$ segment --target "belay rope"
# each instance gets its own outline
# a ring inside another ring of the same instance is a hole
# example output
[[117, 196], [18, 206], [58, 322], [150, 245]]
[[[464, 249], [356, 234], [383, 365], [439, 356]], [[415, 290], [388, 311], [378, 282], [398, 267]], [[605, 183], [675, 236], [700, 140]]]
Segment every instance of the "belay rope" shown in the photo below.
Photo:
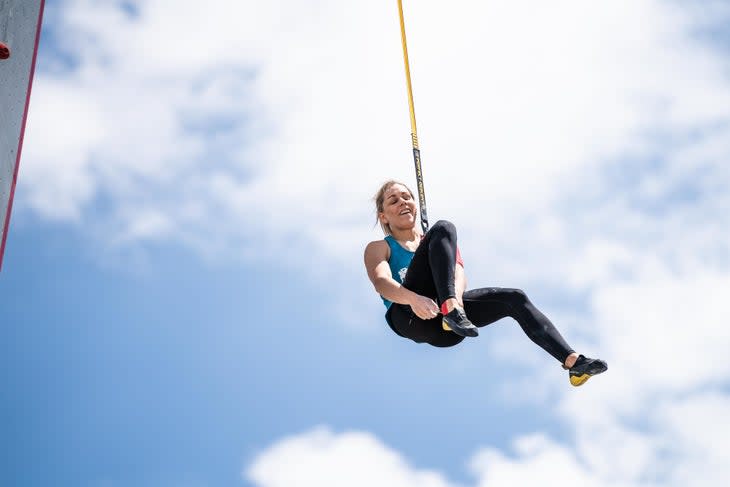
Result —
[[398, 0], [398, 5], [400, 21], [402, 44], [405, 68], [407, 87], [411, 126], [411, 136], [419, 200], [421, 224], [424, 234], [428, 229], [428, 223], [425, 193], [421, 164], [420, 151], [418, 143], [417, 131], [412, 89], [408, 56], [405, 27], [402, 4], [402, 0]]

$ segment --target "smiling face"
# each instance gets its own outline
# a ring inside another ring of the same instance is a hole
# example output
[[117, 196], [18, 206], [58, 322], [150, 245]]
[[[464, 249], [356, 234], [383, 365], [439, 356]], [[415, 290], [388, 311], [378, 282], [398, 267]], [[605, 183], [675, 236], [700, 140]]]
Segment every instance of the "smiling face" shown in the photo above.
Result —
[[412, 193], [404, 184], [392, 181], [390, 181], [381, 188], [376, 199], [378, 214], [378, 219], [386, 235], [391, 234], [393, 230], [410, 230], [415, 226], [417, 213], [416, 208], [416, 203]]

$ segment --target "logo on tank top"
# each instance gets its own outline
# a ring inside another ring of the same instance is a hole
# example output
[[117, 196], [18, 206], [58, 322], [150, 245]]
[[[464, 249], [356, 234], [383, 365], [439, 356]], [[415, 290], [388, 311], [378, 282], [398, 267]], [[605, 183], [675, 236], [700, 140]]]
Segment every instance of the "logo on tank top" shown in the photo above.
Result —
[[402, 283], [405, 279], [407, 271], [407, 267], [400, 269], [399, 272], [398, 271], [401, 282]]

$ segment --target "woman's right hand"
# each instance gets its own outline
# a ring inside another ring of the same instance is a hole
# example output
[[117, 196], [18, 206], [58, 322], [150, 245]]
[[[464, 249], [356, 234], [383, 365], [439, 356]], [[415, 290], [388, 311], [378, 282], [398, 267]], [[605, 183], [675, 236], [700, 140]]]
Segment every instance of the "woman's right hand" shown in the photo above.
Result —
[[433, 319], [439, 314], [440, 310], [437, 304], [430, 298], [423, 296], [414, 293], [414, 296], [409, 304], [415, 314], [420, 318], [424, 320]]

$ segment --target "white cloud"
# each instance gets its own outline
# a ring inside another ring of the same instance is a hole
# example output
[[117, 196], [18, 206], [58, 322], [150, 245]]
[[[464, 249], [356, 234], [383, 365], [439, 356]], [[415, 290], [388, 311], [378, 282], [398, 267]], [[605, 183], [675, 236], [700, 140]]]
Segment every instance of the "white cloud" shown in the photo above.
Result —
[[[594, 438], [592, 443], [575, 447], [562, 445], [540, 434], [528, 435], [515, 439], [509, 454], [488, 446], [475, 451], [467, 465], [474, 481], [467, 484], [477, 487], [497, 487], [507, 485], [539, 485], [547, 487], [560, 487], [567, 482], [595, 487], [627, 487], [690, 486], [722, 483], [730, 471], [727, 465], [727, 454], [718, 450], [702, 455], [713, 441], [721, 440], [726, 428], [711, 433], [699, 424], [703, 413], [716, 413], [723, 407], [727, 408], [727, 398], [716, 398], [710, 403], [690, 401], [678, 407], [660, 412], [662, 426], [668, 430], [667, 458], [663, 459], [651, 451], [653, 439], [627, 431], [615, 431], [611, 439], [605, 435]], [[352, 431], [337, 434], [326, 428], [320, 427], [310, 431], [284, 438], [258, 453], [244, 469], [243, 477], [257, 487], [285, 487], [302, 485], [335, 486], [342, 485], [396, 487], [420, 486], [457, 487], [456, 483], [437, 472], [412, 466], [403, 456], [369, 433]], [[656, 471], [655, 466], [665, 463], [671, 466], [663, 472]], [[685, 414], [695, 416], [693, 421], [687, 422]], [[684, 454], [679, 457], [673, 456], [678, 450]], [[695, 427], [705, 433], [697, 436]], [[676, 410], [688, 407], [691, 411]]]
[[[136, 225], [134, 219], [150, 210], [166, 214], [174, 224], [168, 238], [192, 242], [202, 233], [230, 251], [245, 246], [246, 236], [263, 234], [275, 244], [295, 226], [301, 240], [326, 254], [350, 261], [354, 253], [343, 251], [376, 234], [364, 227], [370, 215], [367, 199], [381, 180], [391, 176], [411, 180], [407, 111], [396, 13], [393, 5], [320, 2], [211, 2], [203, 8], [198, 2], [136, 2], [139, 17], [129, 16], [114, 1], [67, 0], [49, 19], [67, 42], [57, 47], [78, 59], [77, 70], [41, 70], [33, 104], [21, 197], [26, 206], [53, 218], [85, 218], [86, 227], [100, 224], [91, 214], [96, 195], [112, 200], [108, 214], [100, 215], [113, 241]], [[530, 227], [531, 214], [547, 218], [545, 209], [566, 194], [569, 181], [601, 170], [606, 161], [647, 145], [646, 133], [692, 131], [725, 118], [730, 97], [721, 57], [692, 39], [693, 17], [660, 1], [588, 3], [562, 1], [543, 6], [530, 2], [458, 2], [447, 10], [437, 2], [406, 3], [415, 93], [432, 218], [443, 216], [474, 226], [472, 240], [493, 242], [498, 253], [524, 255], [529, 248], [518, 241], [549, 239], [566, 228]], [[197, 219], [178, 209], [191, 204], [201, 211]], [[330, 238], [347, 239], [335, 248], [327, 248]], [[334, 235], [321, 230], [334, 225]], [[204, 250], [205, 238], [195, 245]]]
[[102, 141], [105, 118], [96, 105], [63, 80], [53, 81], [40, 78], [36, 80], [33, 95], [33, 106], [43, 106], [43, 110], [35, 110], [29, 122], [29, 133], [36, 131], [43, 133], [42, 142], [32, 142], [25, 145], [22, 175], [24, 186], [30, 186], [27, 203], [47, 218], [77, 221], [97, 190], [97, 184], [90, 167], [91, 152]]
[[676, 481], [674, 485], [704, 485], [709, 482], [717, 482], [729, 478], [730, 453], [726, 447], [730, 431], [730, 396], [711, 392], [690, 396], [659, 408], [657, 421], [669, 439], [667, 450], [672, 454], [674, 465], [670, 467]]
[[399, 453], [389, 448], [371, 434], [360, 432], [349, 432], [337, 435], [325, 428], [319, 428], [309, 432], [284, 439], [261, 453], [244, 472], [244, 476], [259, 487], [285, 487], [303, 485], [316, 485], [320, 487], [338, 487], [344, 485], [356, 487], [388, 486], [409, 487], [448, 487], [453, 484], [448, 483], [442, 475], [431, 471], [416, 469], [409, 465]]
[[518, 438], [514, 445], [514, 457], [510, 457], [495, 449], [485, 449], [476, 454], [471, 463], [471, 470], [477, 476], [476, 487], [494, 487], [504, 485], [539, 485], [559, 487], [569, 479], [570, 483], [600, 487], [607, 484], [593, 472], [581, 465], [581, 459], [570, 449], [559, 445], [540, 435]]

